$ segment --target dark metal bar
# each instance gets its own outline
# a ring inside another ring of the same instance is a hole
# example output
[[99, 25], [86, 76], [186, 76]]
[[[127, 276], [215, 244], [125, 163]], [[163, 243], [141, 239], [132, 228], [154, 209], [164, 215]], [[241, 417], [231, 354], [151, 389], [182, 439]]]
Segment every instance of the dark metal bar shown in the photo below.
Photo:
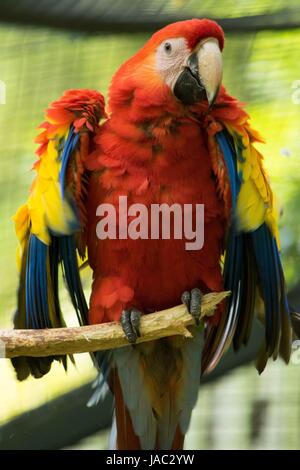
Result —
[[88, 408], [86, 404], [92, 395], [91, 384], [88, 384], [72, 391], [52, 401], [19, 416], [13, 419], [0, 428], [0, 450], [53, 450], [62, 448], [71, 445], [88, 436], [110, 425], [112, 414], [112, 399], [111, 395], [107, 395], [103, 402], [92, 408]]
[[[66, 0], [58, 2], [57, 0], [34, 2], [30, 0], [19, 0], [15, 2], [8, 0], [2, 0], [0, 4], [0, 22], [41, 27], [47, 27], [90, 34], [111, 33], [125, 33], [152, 32], [172, 22], [193, 17], [195, 16], [195, 12], [190, 12], [184, 8], [173, 14], [165, 13], [159, 2], [155, 2], [152, 12], [143, 9], [143, 3], [137, 1], [129, 4], [131, 12], [135, 3], [135, 14], [126, 14], [126, 9], [107, 1], [87, 1], [83, 3]], [[215, 18], [226, 32], [236, 32], [240, 33], [253, 32], [264, 30], [276, 30], [300, 28], [300, 9], [291, 9], [287, 8], [273, 13], [231, 18]], [[206, 12], [199, 12], [199, 16], [203, 16]]]

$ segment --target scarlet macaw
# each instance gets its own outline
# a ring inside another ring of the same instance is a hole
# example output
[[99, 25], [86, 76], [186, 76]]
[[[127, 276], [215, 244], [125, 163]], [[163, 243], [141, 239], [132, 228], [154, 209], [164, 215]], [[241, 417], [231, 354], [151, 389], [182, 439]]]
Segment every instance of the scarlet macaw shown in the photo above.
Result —
[[[141, 50], [123, 64], [113, 77], [109, 91], [109, 101], [106, 115], [103, 95], [91, 90], [69, 90], [48, 108], [39, 137], [38, 160], [35, 166], [36, 176], [27, 202], [15, 215], [16, 230], [20, 243], [20, 283], [15, 328], [42, 328], [64, 326], [58, 298], [58, 267], [61, 263], [68, 290], [81, 325], [120, 320], [130, 344], [137, 341], [141, 313], [152, 312], [176, 305], [182, 300], [198, 324], [202, 294], [213, 291], [231, 290], [231, 296], [226, 304], [219, 307], [213, 317], [205, 321], [204, 329], [193, 327], [193, 339], [169, 338], [96, 354], [100, 368], [115, 397], [115, 423], [116, 435], [112, 434], [112, 445], [119, 449], [181, 448], [197, 396], [200, 370], [207, 373], [215, 366], [232, 341], [236, 349], [248, 341], [251, 330], [256, 299], [260, 296], [264, 302], [265, 336], [257, 366], [261, 373], [269, 357], [276, 358], [279, 352], [288, 362], [291, 348], [291, 321], [280, 257], [276, 210], [271, 189], [255, 142], [261, 142], [260, 135], [250, 127], [248, 115], [237, 100], [229, 96], [222, 84], [222, 55], [224, 35], [220, 25], [208, 19], [194, 19], [169, 25], [154, 34]], [[159, 204], [205, 204], [205, 240], [202, 250], [186, 251], [184, 239], [113, 239], [99, 240], [96, 233], [98, 219], [96, 212], [100, 203], [109, 203], [116, 207], [120, 196], [127, 196], [128, 203]], [[39, 378], [49, 371], [53, 358], [66, 363], [65, 357], [49, 358], [19, 358], [12, 360], [20, 380], [31, 374]], [[80, 282], [77, 255], [85, 257], [86, 247], [93, 274], [92, 292], [88, 309]]]

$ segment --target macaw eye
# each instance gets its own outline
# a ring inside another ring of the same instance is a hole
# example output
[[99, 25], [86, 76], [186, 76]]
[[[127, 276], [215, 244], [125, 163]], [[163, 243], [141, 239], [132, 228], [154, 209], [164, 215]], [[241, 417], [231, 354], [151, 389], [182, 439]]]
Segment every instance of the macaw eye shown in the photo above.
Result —
[[169, 54], [172, 50], [172, 47], [170, 43], [168, 42], [167, 42], [164, 44], [164, 48], [165, 52]]

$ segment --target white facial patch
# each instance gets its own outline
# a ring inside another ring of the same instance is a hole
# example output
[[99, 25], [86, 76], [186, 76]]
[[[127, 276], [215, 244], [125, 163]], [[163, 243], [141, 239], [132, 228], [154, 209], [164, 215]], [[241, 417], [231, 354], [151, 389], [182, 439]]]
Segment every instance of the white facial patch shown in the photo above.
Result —
[[157, 70], [160, 74], [167, 85], [173, 90], [173, 88], [179, 75], [182, 71], [184, 67], [191, 52], [184, 38], [171, 38], [162, 42], [159, 46], [156, 52], [156, 66]]

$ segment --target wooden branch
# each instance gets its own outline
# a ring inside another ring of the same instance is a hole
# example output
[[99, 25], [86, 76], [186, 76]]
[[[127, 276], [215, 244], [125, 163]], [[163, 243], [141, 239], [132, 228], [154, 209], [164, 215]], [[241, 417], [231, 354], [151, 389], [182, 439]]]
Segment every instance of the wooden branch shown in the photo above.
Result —
[[[3, 350], [2, 357], [11, 358], [21, 356], [41, 357], [44, 356], [70, 354], [89, 352], [116, 348], [129, 345], [125, 337], [122, 328], [118, 322], [104, 323], [104, 324], [70, 328], [64, 328], [33, 330], [0, 330], [0, 351]], [[141, 337], [136, 341], [139, 343], [158, 339], [164, 337], [178, 335], [182, 335], [188, 338], [192, 336], [187, 327], [194, 325], [194, 321], [184, 305], [179, 306], [151, 314], [143, 316], [141, 320]], [[223, 299], [229, 295], [229, 291], [219, 293], [211, 293], [204, 296], [202, 302], [201, 317], [210, 316], [214, 313], [216, 307]]]

